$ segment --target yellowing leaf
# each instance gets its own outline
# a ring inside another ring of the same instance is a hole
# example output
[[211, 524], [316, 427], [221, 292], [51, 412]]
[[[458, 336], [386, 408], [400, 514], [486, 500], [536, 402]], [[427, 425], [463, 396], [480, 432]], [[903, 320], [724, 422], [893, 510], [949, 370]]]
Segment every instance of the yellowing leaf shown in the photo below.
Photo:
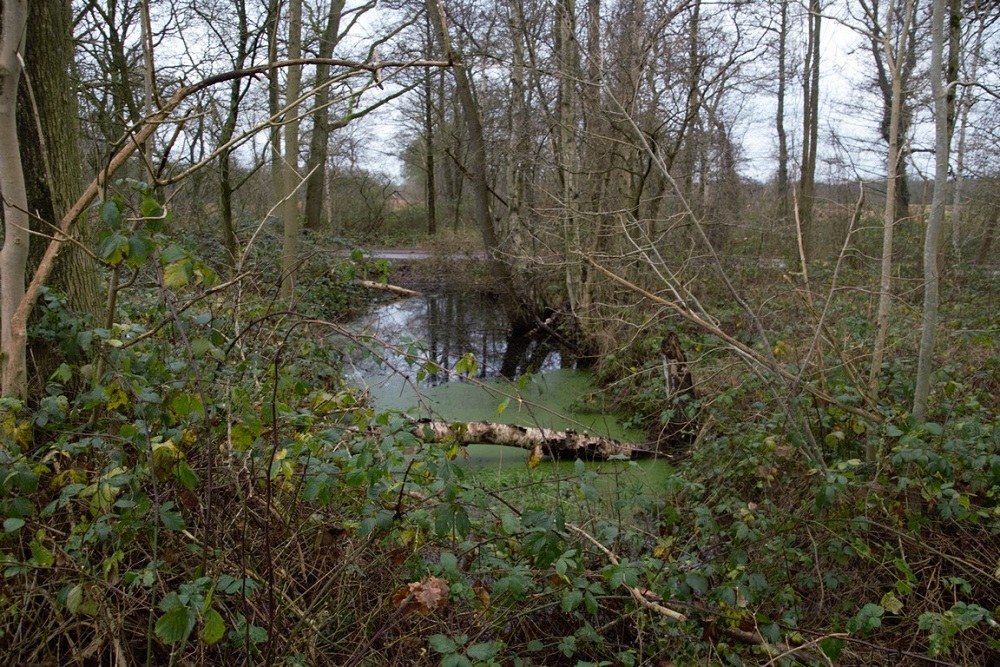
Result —
[[217, 643], [224, 636], [225, 630], [225, 623], [220, 613], [213, 608], [209, 608], [204, 614], [202, 619], [203, 623], [199, 636], [205, 644], [210, 645]]
[[903, 610], [904, 606], [902, 602], [896, 597], [894, 593], [890, 591], [883, 595], [880, 602], [881, 607], [893, 614], [898, 614]]
[[527, 463], [529, 469], [537, 468], [540, 463], [542, 459], [543, 452], [541, 446], [537, 446], [532, 450]]

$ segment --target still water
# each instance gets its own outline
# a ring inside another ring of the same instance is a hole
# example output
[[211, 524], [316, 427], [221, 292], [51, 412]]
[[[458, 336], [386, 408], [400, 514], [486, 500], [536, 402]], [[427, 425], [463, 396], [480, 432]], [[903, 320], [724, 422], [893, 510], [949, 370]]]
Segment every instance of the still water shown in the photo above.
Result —
[[[624, 441], [643, 442], [644, 432], [624, 427], [617, 416], [601, 411], [590, 371], [576, 368], [575, 360], [543, 336], [513, 336], [500, 302], [484, 294], [451, 292], [410, 298], [381, 305], [353, 326], [365, 338], [368, 355], [352, 355], [352, 380], [364, 385], [377, 408], [403, 411], [413, 416], [453, 421], [489, 421], [591, 432]], [[502, 468], [523, 470], [529, 452], [520, 449], [487, 445], [468, 446], [468, 465], [477, 468]], [[646, 461], [639, 464], [588, 464], [619, 473], [623, 465], [633, 470], [642, 478], [666, 475], [667, 467], [663, 461]], [[572, 462], [542, 464], [555, 471], [574, 467]], [[468, 362], [475, 358], [473, 373], [469, 373]], [[455, 372], [455, 367], [465, 365], [465, 372]]]

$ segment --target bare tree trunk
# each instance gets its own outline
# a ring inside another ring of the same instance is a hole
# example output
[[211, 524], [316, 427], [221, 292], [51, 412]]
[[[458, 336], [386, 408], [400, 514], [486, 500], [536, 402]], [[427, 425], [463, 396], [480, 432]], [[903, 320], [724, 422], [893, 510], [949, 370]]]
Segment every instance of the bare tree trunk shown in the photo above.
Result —
[[[318, 88], [315, 98], [315, 110], [313, 114], [313, 125], [306, 168], [307, 178], [305, 200], [305, 227], [309, 229], [319, 229], [322, 223], [322, 214], [327, 170], [328, 146], [331, 132], [328, 107], [330, 96], [329, 87], [325, 84], [329, 79], [330, 65], [317, 65], [315, 84]], [[345, 0], [332, 0], [325, 27], [319, 38], [318, 58], [330, 58], [339, 39], [340, 25]]]
[[[233, 190], [232, 175], [232, 149], [222, 148], [219, 157], [220, 170], [219, 181], [220, 212], [223, 241], [223, 245], [226, 251], [226, 260], [231, 269], [235, 269], [240, 251], [232, 206]], [[227, 114], [223, 122], [219, 138], [219, 146], [225, 146], [234, 137], [239, 113], [239, 107], [247, 89], [242, 79], [234, 79], [230, 84]], [[238, 30], [239, 36], [233, 63], [234, 69], [241, 69], [246, 65], [250, 35], [245, 0], [235, 0]]]
[[575, 31], [575, 0], [559, 0], [556, 6], [555, 44], [558, 59], [559, 85], [557, 102], [558, 134], [558, 166], [561, 185], [561, 210], [566, 289], [571, 312], [578, 316], [585, 310], [586, 302], [583, 275], [583, 264], [578, 254], [581, 250], [579, 180], [580, 164], [577, 142], [576, 111], [576, 84], [580, 80], [579, 59]]
[[[434, 236], [437, 231], [437, 218], [436, 207], [437, 193], [435, 179], [435, 154], [436, 146], [434, 138], [434, 108], [433, 99], [434, 89], [431, 70], [427, 69], [424, 74], [424, 91], [425, 159], [425, 202], [427, 218], [427, 230], [429, 235]], [[433, 33], [430, 16], [428, 13], [425, 24], [425, 36], [429, 56], [433, 43]]]
[[[28, 6], [24, 72], [19, 91], [18, 131], [22, 164], [32, 229], [47, 237], [80, 195], [82, 182], [76, 83], [73, 79], [74, 57], [72, 42], [72, 19], [69, 6], [60, 0], [33, 0]], [[77, 314], [97, 314], [101, 304], [97, 266], [84, 247], [71, 243], [60, 257], [49, 285], [65, 293], [68, 308]], [[38, 263], [45, 245], [32, 243], [28, 262], [29, 270]], [[74, 238], [86, 244], [90, 234], [85, 224], [77, 224]]]
[[803, 148], [799, 190], [799, 204], [800, 218], [807, 259], [813, 256], [811, 240], [814, 236], [813, 223], [814, 196], [819, 122], [818, 111], [820, 60], [820, 35], [822, 18], [820, 0], [810, 0], [807, 19], [808, 29], [807, 53], [804, 69], [803, 102], [803, 133], [802, 142]]
[[[969, 115], [973, 101], [972, 92], [969, 88], [963, 86], [960, 100], [957, 104], [959, 111], [959, 118], [957, 124], [960, 129], [956, 149], [956, 159], [951, 221], [951, 238], [952, 252], [956, 266], [962, 262], [962, 229], [963, 199], [965, 180], [964, 174], [965, 168], [967, 128]], [[975, 40], [969, 59], [971, 63], [968, 77], [969, 81], [977, 81], [983, 46], [984, 23], [980, 21], [977, 26]], [[951, 24], [955, 27], [955, 2], [952, 6], [953, 19]], [[953, 35], [952, 42], [957, 44], [959, 40]]]
[[[932, 13], [931, 62], [930, 72], [935, 116], [935, 178], [930, 213], [925, 233], [923, 257], [924, 283], [924, 301], [914, 400], [912, 413], [918, 423], [926, 419], [939, 305], [939, 277], [938, 254], [941, 228], [943, 224], [949, 165], [951, 135], [954, 111], [953, 77], [957, 76], [957, 69], [949, 63], [947, 71], [944, 70], [945, 27], [947, 0], [934, 0]], [[950, 32], [952, 42], [959, 41], [956, 32], [953, 28]]]
[[23, 339], [19, 340], [13, 326], [15, 313], [25, 294], [25, 281], [29, 244], [29, 218], [27, 212], [27, 199], [17, 132], [17, 93], [21, 70], [19, 55], [23, 46], [27, 16], [27, 2], [23, 0], [0, 0], [0, 193], [3, 199], [4, 241], [0, 256], [0, 355], [3, 359], [2, 381], [0, 388], [4, 397], [24, 398], [27, 392], [26, 351]]
[[469, 151], [466, 169], [473, 193], [476, 218], [489, 260], [502, 279], [510, 280], [507, 269], [496, 257], [498, 242], [490, 206], [490, 197], [486, 167], [486, 149], [479, 105], [475, 98], [466, 64], [459, 53], [452, 46], [447, 17], [442, 4], [437, 0], [427, 0], [426, 5], [436, 29], [438, 40], [446, 57], [453, 65], [452, 70], [465, 125]]
[[[299, 237], [301, 225], [295, 191], [299, 177], [298, 168], [299, 134], [298, 106], [295, 102], [300, 93], [302, 67], [297, 65], [288, 68], [285, 94], [284, 135], [283, 187], [282, 191], [281, 215], [283, 227], [283, 238], [281, 260], [281, 279], [280, 298], [290, 300], [294, 292], [298, 260]], [[294, 60], [301, 58], [302, 0], [289, 0], [288, 47], [287, 59]]]
[[785, 125], [785, 102], [787, 83], [787, 62], [788, 14], [788, 0], [780, 0], [780, 16], [779, 20], [777, 108], [775, 117], [776, 131], [778, 139], [778, 161], [777, 184], [779, 201], [778, 206], [778, 215], [780, 224], [786, 222], [789, 215], [789, 182], [788, 169], [789, 155]]
[[891, 279], [894, 232], [897, 216], [899, 174], [903, 153], [900, 143], [902, 137], [899, 130], [903, 113], [904, 73], [902, 59], [909, 50], [909, 41], [914, 39], [910, 28], [914, 13], [914, 0], [907, 0], [903, 27], [898, 33], [896, 46], [891, 45], [892, 25], [895, 18], [895, 11], [886, 12], [886, 27], [882, 32], [882, 51], [889, 70], [889, 80], [891, 84], [889, 112], [890, 120], [886, 133], [888, 145], [885, 206], [883, 217], [883, 238], [878, 309], [876, 319], [876, 333], [869, 379], [869, 395], [876, 400], [879, 392], [879, 377], [885, 350], [892, 299]]

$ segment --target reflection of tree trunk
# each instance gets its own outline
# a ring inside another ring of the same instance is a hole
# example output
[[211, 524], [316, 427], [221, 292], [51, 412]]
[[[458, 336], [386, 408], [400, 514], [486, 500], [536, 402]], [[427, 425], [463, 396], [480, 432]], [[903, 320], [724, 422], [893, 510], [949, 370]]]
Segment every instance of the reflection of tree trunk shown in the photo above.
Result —
[[532, 340], [522, 332], [515, 331], [511, 331], [506, 340], [506, 345], [502, 359], [499, 373], [501, 377], [513, 380], [520, 374], [521, 366]]

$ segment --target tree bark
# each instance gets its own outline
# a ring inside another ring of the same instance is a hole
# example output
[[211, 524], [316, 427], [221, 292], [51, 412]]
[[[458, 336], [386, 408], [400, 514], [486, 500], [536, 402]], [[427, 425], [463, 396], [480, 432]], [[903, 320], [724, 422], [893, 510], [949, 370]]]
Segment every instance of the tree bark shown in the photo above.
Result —
[[[82, 192], [82, 177], [76, 83], [73, 79], [74, 61], [70, 7], [60, 0], [33, 0], [28, 6], [25, 52], [25, 70], [19, 89], [18, 130], [22, 165], [32, 230], [48, 237]], [[78, 315], [96, 315], [101, 305], [97, 265], [85, 249], [73, 243], [61, 256], [49, 284], [66, 295], [67, 307]], [[37, 266], [45, 246], [41, 244], [31, 244], [27, 269]], [[75, 227], [74, 239], [86, 244], [90, 235], [84, 217]]]
[[512, 320], [517, 320], [520, 316], [512, 278], [508, 266], [498, 258], [497, 252], [499, 245], [490, 204], [490, 193], [486, 163], [486, 147], [479, 105], [475, 97], [467, 64], [451, 42], [447, 16], [440, 0], [426, 0], [426, 6], [436, 30], [437, 38], [446, 58], [450, 62], [466, 131], [468, 146], [467, 175], [472, 188], [475, 216], [483, 241], [490, 269], [504, 288], [505, 308]]
[[[876, 333], [869, 379], [869, 395], [876, 400], [879, 392], [879, 380], [889, 325], [892, 296], [892, 262], [895, 224], [899, 220], [897, 188], [900, 183], [900, 169], [904, 154], [901, 148], [902, 134], [900, 130], [904, 115], [903, 98], [905, 79], [902, 58], [910, 51], [913, 34], [910, 30], [914, 14], [914, 0], [907, 0], [902, 30], [894, 31], [892, 25], [894, 12], [887, 12], [885, 29], [880, 31], [882, 36], [881, 49], [888, 67], [888, 79], [891, 84], [889, 100], [889, 124], [885, 134], [888, 141], [886, 192], [883, 219], [883, 237], [878, 308], [876, 318]], [[898, 35], [895, 47], [891, 42], [891, 36], [895, 31]]]
[[[220, 166], [219, 183], [220, 213], [223, 241], [223, 245], [226, 251], [226, 261], [234, 272], [237, 265], [240, 251], [233, 211], [232, 202], [234, 190], [232, 180], [232, 148], [223, 148], [218, 158]], [[230, 84], [228, 106], [219, 137], [219, 146], [225, 146], [234, 137], [239, 114], [239, 108], [248, 88], [242, 79], [234, 79]], [[238, 35], [235, 55], [233, 62], [235, 70], [244, 68], [249, 54], [249, 45], [250, 35], [245, 0], [235, 0]]]
[[[295, 192], [298, 177], [299, 125], [297, 100], [300, 94], [302, 67], [298, 65], [288, 69], [285, 93], [284, 128], [284, 156], [282, 168], [281, 215], [283, 231], [280, 298], [287, 301], [293, 297], [299, 259], [298, 252], [301, 224]], [[302, 0], [289, 0], [288, 45], [288, 60], [301, 58]]]
[[555, 431], [547, 428], [529, 427], [481, 421], [454, 423], [425, 420], [417, 420], [411, 432], [425, 443], [455, 442], [460, 445], [479, 444], [493, 444], [522, 448], [555, 458], [573, 458], [606, 460], [616, 456], [631, 459], [649, 457], [658, 453], [638, 444], [619, 441], [610, 438], [571, 431]]
[[[930, 72], [935, 116], [935, 178], [930, 212], [925, 232], [923, 255], [924, 285], [924, 299], [919, 354], [912, 413], [918, 423], [926, 419], [935, 343], [939, 301], [939, 277], [938, 254], [941, 229], [943, 225], [949, 166], [951, 134], [954, 116], [953, 77], [957, 76], [957, 69], [950, 65], [944, 70], [945, 28], [947, 0], [934, 0], [932, 13], [931, 62]], [[957, 41], [958, 35], [952, 29], [949, 33], [953, 41]]]
[[4, 241], [0, 256], [0, 355], [3, 359], [2, 392], [3, 397], [25, 398], [27, 391], [26, 350], [15, 329], [15, 314], [25, 294], [25, 281], [29, 244], [29, 223], [24, 175], [21, 163], [17, 128], [17, 93], [21, 70], [19, 59], [23, 47], [28, 8], [26, 0], [0, 0], [0, 193], [3, 199]]
[[810, 0], [807, 19], [808, 29], [807, 53], [804, 67], [802, 161], [799, 188], [799, 207], [800, 221], [807, 259], [811, 259], [814, 253], [812, 249], [814, 197], [819, 122], [818, 111], [820, 60], [820, 37], [822, 18], [820, 0]]
[[[330, 67], [326, 65], [317, 65], [316, 70], [315, 85], [317, 89], [313, 116], [313, 125], [306, 168], [307, 177], [305, 199], [305, 227], [313, 230], [321, 228], [323, 204], [326, 187], [328, 148], [331, 130], [329, 121], [330, 115], [329, 106], [330, 94], [328, 83], [330, 76]], [[345, 0], [332, 0], [326, 24], [319, 38], [318, 58], [330, 58], [339, 40], [340, 24]]]

